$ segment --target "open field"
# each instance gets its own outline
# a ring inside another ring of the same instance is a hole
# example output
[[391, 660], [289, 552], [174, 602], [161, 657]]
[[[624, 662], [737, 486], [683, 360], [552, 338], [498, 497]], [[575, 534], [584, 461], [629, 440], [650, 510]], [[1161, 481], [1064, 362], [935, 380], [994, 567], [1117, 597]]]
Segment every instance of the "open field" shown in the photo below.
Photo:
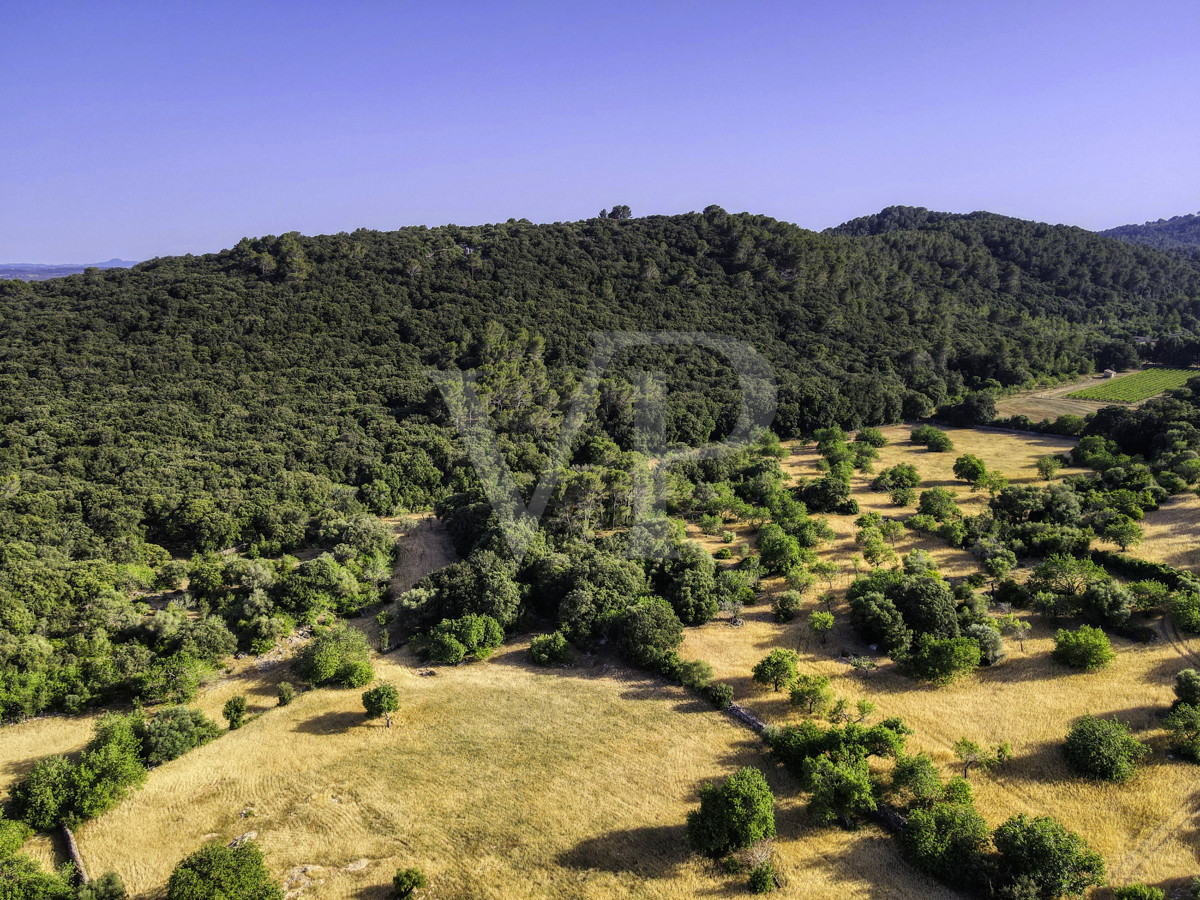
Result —
[[[572, 668], [541, 670], [528, 664], [524, 641], [513, 641], [491, 660], [419, 677], [416, 661], [404, 650], [376, 659], [379, 677], [398, 686], [403, 700], [392, 730], [363, 719], [358, 691], [312, 690], [283, 710], [274, 706], [275, 685], [287, 675], [285, 654], [236, 662], [231, 672], [204, 690], [196, 705], [215, 718], [229, 695], [247, 692], [255, 718], [240, 730], [151, 772], [146, 786], [114, 811], [77, 831], [89, 867], [118, 870], [137, 898], [158, 898], [174, 863], [208, 839], [227, 841], [254, 830], [272, 868], [296, 898], [384, 898], [396, 866], [418, 865], [432, 876], [426, 898], [652, 898], [745, 897], [744, 877], [727, 876], [689, 853], [682, 825], [701, 783], [747, 764], [763, 767], [779, 799], [777, 854], [789, 884], [776, 896], [823, 900], [858, 897], [950, 899], [956, 895], [919, 875], [902, 860], [895, 841], [870, 827], [854, 833], [811, 825], [791, 777], [772, 764], [753, 735], [682, 690], [634, 673], [603, 655], [581, 656]], [[928, 750], [949, 775], [955, 767], [950, 745], [964, 735], [983, 742], [1011, 741], [1017, 758], [995, 775], [972, 775], [981, 811], [994, 826], [1016, 812], [1051, 813], [1082, 834], [1104, 855], [1115, 885], [1138, 879], [1168, 885], [1199, 872], [1200, 767], [1169, 759], [1156, 713], [1169, 703], [1174, 672], [1200, 662], [1200, 640], [1183, 640], [1164, 627], [1162, 641], [1144, 647], [1114, 638], [1118, 659], [1106, 672], [1072, 675], [1050, 660], [1051, 630], [1038, 620], [1023, 650], [1012, 642], [1004, 663], [946, 688], [926, 688], [899, 675], [888, 662], [866, 680], [837, 659], [839, 651], [866, 652], [849, 629], [839, 590], [837, 627], [823, 646], [800, 623], [775, 624], [766, 603], [747, 608], [739, 629], [722, 620], [686, 632], [683, 653], [708, 660], [746, 706], [770, 722], [795, 720], [785, 698], [751, 682], [749, 669], [775, 645], [799, 649], [804, 671], [830, 674], [840, 695], [874, 700], [879, 716], [900, 715], [916, 730], [912, 745]], [[1036, 482], [1035, 460], [1070, 447], [1068, 439], [951, 429], [955, 451], [937, 455], [908, 443], [908, 428], [896, 426], [875, 468], [911, 460], [929, 485], [951, 486], [969, 514], [986, 505], [987, 493], [973, 493], [950, 474], [956, 456], [973, 452], [1017, 482]], [[1124, 788], [1095, 784], [1069, 775], [1057, 749], [1073, 718], [1087, 712], [1118, 715], [1156, 748], [1138, 779]], [[0, 787], [43, 754], [78, 749], [91, 731], [89, 720], [49, 717], [0, 729]], [[402, 545], [395, 582], [402, 587], [455, 557], [437, 523], [426, 518], [393, 522]], [[1139, 551], [1174, 561], [1192, 547], [1200, 500], [1188, 494], [1147, 517], [1148, 541]], [[973, 557], [925, 536], [904, 535], [896, 552], [924, 546], [949, 576], [978, 571]], [[840, 589], [852, 578], [854, 517], [830, 517], [838, 539], [823, 553], [843, 564]], [[871, 476], [855, 474], [854, 492], [864, 511], [901, 512], [868, 488]], [[818, 476], [814, 449], [797, 448], [783, 465], [792, 478]], [[26, 848], [48, 863], [62, 861], [54, 842], [39, 838]], [[752, 537], [740, 526], [735, 547]]]
[[1168, 390], [1183, 386], [1190, 379], [1200, 373], [1193, 369], [1177, 369], [1155, 368], [1128, 374], [1123, 377], [1108, 379], [1099, 384], [1071, 394], [1069, 398], [1110, 403], [1135, 403], [1161, 394]]
[[[1002, 417], [1025, 415], [1035, 422], [1048, 418], [1053, 420], [1062, 415], [1076, 415], [1081, 417], [1097, 411], [1107, 404], [1098, 401], [1081, 399], [1074, 396], [1078, 391], [1100, 384], [1103, 376], [1089, 374], [1069, 383], [1017, 393], [997, 400], [997, 416]], [[1117, 375], [1117, 380], [1128, 376]]]

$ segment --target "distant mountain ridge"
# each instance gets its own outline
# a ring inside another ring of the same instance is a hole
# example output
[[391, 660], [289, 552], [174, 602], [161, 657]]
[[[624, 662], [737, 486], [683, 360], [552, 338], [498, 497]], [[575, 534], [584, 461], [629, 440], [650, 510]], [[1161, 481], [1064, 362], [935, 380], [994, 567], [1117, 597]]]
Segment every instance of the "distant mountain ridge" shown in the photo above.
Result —
[[1137, 225], [1125, 225], [1099, 232], [1103, 236], [1130, 243], [1150, 246], [1159, 249], [1200, 251], [1200, 214], [1189, 214]]
[[114, 258], [104, 262], [84, 264], [46, 264], [24, 263], [0, 263], [0, 279], [33, 280], [42, 280], [82, 273], [87, 268], [109, 269], [116, 268], [130, 268], [139, 262]]

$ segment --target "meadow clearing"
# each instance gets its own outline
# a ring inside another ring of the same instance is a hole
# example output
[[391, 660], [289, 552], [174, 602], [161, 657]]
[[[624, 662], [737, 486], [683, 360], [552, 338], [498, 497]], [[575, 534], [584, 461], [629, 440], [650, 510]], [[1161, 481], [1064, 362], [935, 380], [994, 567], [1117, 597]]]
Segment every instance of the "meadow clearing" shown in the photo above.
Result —
[[[275, 708], [275, 686], [287, 675], [286, 654], [240, 661], [195, 704], [216, 719], [226, 698], [245, 692], [256, 718], [239, 730], [151, 772], [146, 786], [112, 812], [78, 829], [77, 838], [92, 871], [119, 870], [136, 898], [160, 897], [174, 863], [208, 839], [228, 841], [251, 830], [292, 898], [385, 898], [395, 868], [415, 864], [431, 875], [425, 898], [745, 897], [745, 876], [729, 876], [689, 853], [683, 825], [701, 783], [749, 764], [763, 768], [779, 800], [776, 851], [786, 882], [781, 898], [951, 898], [957, 895], [909, 868], [893, 839], [872, 826], [853, 833], [812, 824], [792, 779], [768, 759], [755, 735], [681, 689], [631, 670], [605, 655], [580, 655], [572, 668], [539, 669], [528, 662], [526, 639], [517, 639], [486, 661], [421, 676], [418, 661], [404, 649], [375, 659], [379, 678], [397, 685], [403, 699], [392, 730], [364, 719], [358, 691], [320, 690], [302, 693], [290, 707]], [[839, 622], [824, 646], [801, 623], [775, 624], [767, 601], [745, 608], [746, 625], [732, 628], [725, 618], [686, 631], [683, 655], [708, 660], [744, 705], [771, 723], [797, 719], [785, 698], [752, 682], [749, 669], [774, 646], [799, 649], [803, 671], [829, 674], [839, 695], [875, 701], [879, 717], [899, 715], [916, 731], [910, 745], [928, 750], [949, 776], [956, 768], [950, 745], [962, 735], [984, 743], [1010, 741], [1016, 757], [996, 774], [972, 774], [980, 810], [993, 826], [1016, 812], [1050, 813], [1081, 834], [1105, 857], [1114, 885], [1139, 880], [1170, 886], [1198, 872], [1200, 767], [1169, 759], [1156, 713], [1169, 705], [1175, 671], [1200, 662], [1200, 640], [1185, 640], [1163, 626], [1161, 642], [1140, 646], [1114, 637], [1117, 661], [1099, 674], [1073, 674], [1050, 660], [1051, 631], [1037, 619], [1023, 649], [1009, 641], [1007, 660], [947, 687], [926, 687], [897, 674], [886, 660], [866, 679], [838, 660], [839, 651], [866, 652], [848, 628], [841, 593], [853, 577], [853, 517], [829, 517], [838, 538], [821, 553], [842, 565], [833, 608]], [[1037, 458], [1072, 446], [1062, 438], [952, 429], [955, 451], [936, 455], [909, 443], [907, 428], [896, 426], [875, 468], [912, 461], [928, 486], [951, 486], [965, 512], [976, 513], [988, 499], [952, 478], [953, 460], [970, 451], [1017, 482], [1035, 482]], [[1058, 746], [1074, 718], [1085, 712], [1119, 715], [1156, 749], [1137, 778], [1127, 786], [1099, 785], [1070, 775]], [[78, 749], [91, 731], [89, 720], [48, 717], [0, 729], [0, 791], [40, 755]], [[427, 518], [396, 525], [402, 545], [395, 585], [403, 587], [454, 557], [438, 525]], [[1190, 496], [1149, 515], [1143, 555], [1175, 558], [1200, 507]], [[978, 571], [974, 558], [933, 538], [906, 532], [895, 549], [925, 548], [950, 577]], [[867, 487], [871, 476], [856, 474], [854, 493], [864, 512], [901, 513]], [[816, 452], [800, 447], [782, 464], [791, 478], [818, 476]], [[26, 847], [49, 864], [63, 859], [53, 841], [41, 837]], [[743, 526], [734, 547], [754, 539]], [[724, 545], [697, 533], [712, 550]]]

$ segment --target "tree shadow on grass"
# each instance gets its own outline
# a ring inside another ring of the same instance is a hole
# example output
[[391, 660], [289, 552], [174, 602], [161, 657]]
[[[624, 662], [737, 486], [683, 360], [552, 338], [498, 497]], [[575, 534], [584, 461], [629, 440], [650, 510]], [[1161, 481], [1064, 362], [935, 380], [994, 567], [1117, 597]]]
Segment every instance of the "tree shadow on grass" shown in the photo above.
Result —
[[691, 853], [683, 823], [675, 825], [652, 826], [614, 831], [586, 839], [558, 855], [556, 862], [563, 867], [584, 871], [592, 870], [616, 874], [630, 873], [645, 878], [664, 878], [672, 876], [683, 864]]
[[390, 885], [373, 885], [360, 888], [355, 892], [353, 896], [362, 900], [392, 900], [396, 895], [394, 888]]
[[345, 732], [355, 726], [363, 724], [365, 720], [364, 714], [360, 712], [344, 711], [331, 711], [298, 723], [292, 730], [301, 733], [317, 735], [325, 735]]

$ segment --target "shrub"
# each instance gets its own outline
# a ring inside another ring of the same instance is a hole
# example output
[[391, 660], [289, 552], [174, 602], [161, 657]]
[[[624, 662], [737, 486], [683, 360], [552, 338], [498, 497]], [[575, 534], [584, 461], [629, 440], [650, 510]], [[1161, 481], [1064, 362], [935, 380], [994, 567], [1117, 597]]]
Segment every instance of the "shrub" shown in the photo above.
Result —
[[397, 870], [393, 880], [393, 884], [396, 900], [408, 900], [416, 891], [425, 887], [427, 883], [426, 876], [418, 869], [414, 867]]
[[794, 620], [801, 610], [803, 597], [800, 592], [793, 590], [787, 590], [775, 595], [772, 602], [772, 609], [775, 621], [781, 623]]
[[948, 883], [959, 886], [967, 885], [977, 880], [983, 869], [984, 857], [989, 840], [989, 832], [985, 819], [968, 803], [937, 802], [927, 809], [918, 808], [910, 812], [907, 825], [901, 835], [902, 844], [916, 867]]
[[1200, 705], [1200, 672], [1190, 668], [1179, 671], [1176, 676], [1174, 690], [1178, 703], [1193, 705]]
[[262, 854], [255, 844], [248, 842], [232, 848], [218, 843], [209, 843], [179, 863], [170, 878], [167, 889], [167, 900], [281, 900], [284, 892], [271, 878], [263, 860]]
[[765, 894], [773, 892], [777, 887], [775, 867], [770, 860], [764, 860], [754, 867], [749, 874], [748, 887], [750, 894]]
[[456, 665], [462, 662], [467, 654], [466, 648], [454, 635], [447, 633], [441, 633], [431, 636], [428, 646], [428, 651], [430, 659], [436, 662], [448, 665]]
[[1175, 740], [1174, 749], [1182, 756], [1194, 762], [1200, 762], [1200, 705], [1178, 702], [1166, 716], [1165, 723], [1172, 732]]
[[1149, 753], [1149, 749], [1134, 737], [1127, 726], [1115, 719], [1101, 719], [1087, 714], [1076, 722], [1067, 736], [1063, 751], [1068, 764], [1079, 773], [1095, 778], [1117, 782], [1127, 782], [1134, 776], [1138, 762]]
[[947, 684], [956, 678], [978, 667], [981, 660], [980, 645], [969, 637], [939, 638], [929, 634], [922, 634], [917, 637], [908, 665], [913, 674], [919, 678], [939, 684]]
[[216, 738], [220, 732], [219, 726], [200, 711], [181, 706], [167, 708], [148, 720], [141, 729], [142, 756], [148, 766], [157, 766], [179, 757], [185, 753]]
[[1114, 900], [1165, 900], [1165, 891], [1142, 883], [1141, 882], [1114, 889]]
[[398, 709], [399, 701], [398, 691], [394, 685], [384, 683], [362, 693], [362, 700], [366, 713], [366, 718], [371, 719], [388, 716], [390, 722], [390, 714]]
[[532, 661], [539, 665], [563, 664], [569, 662], [571, 656], [567, 638], [561, 633], [557, 631], [551, 634], [537, 635], [531, 639], [529, 651]]
[[1000, 661], [1004, 655], [1004, 649], [1003, 640], [998, 630], [988, 624], [979, 623], [968, 626], [964, 631], [964, 635], [979, 644], [981, 665], [990, 666]]
[[290, 705], [294, 698], [295, 694], [294, 686], [289, 682], [280, 682], [277, 691], [278, 706], [285, 706]]
[[1070, 667], [1088, 671], [1093, 671], [1107, 666], [1115, 657], [1109, 639], [1101, 629], [1085, 625], [1073, 632], [1062, 628], [1055, 634], [1055, 648], [1052, 655], [1056, 660]]
[[721, 531], [720, 537], [722, 542], [726, 544], [732, 544], [736, 537], [735, 532], [728, 530]]
[[223, 714], [229, 724], [229, 730], [235, 730], [239, 728], [244, 724], [247, 706], [247, 701], [245, 695], [239, 695], [229, 699], [225, 704], [223, 708]]
[[998, 874], [1001, 885], [1012, 888], [1023, 884], [1025, 893], [1009, 893], [1011, 897], [1047, 898], [1083, 894], [1088, 887], [1104, 883], [1104, 861], [1077, 835], [1068, 831], [1051, 817], [1018, 815], [1009, 819], [994, 832], [993, 841], [999, 853]]
[[716, 858], [774, 836], [776, 832], [773, 795], [761, 771], [751, 767], [743, 767], [720, 783], [707, 783], [700, 789], [700, 808], [689, 813], [687, 820], [687, 834], [695, 851]]
[[373, 668], [370, 663], [369, 648], [366, 636], [360, 631], [342, 622], [315, 637], [297, 656], [292, 668], [298, 676], [308, 683], [319, 686], [332, 685], [347, 687], [361, 687], [373, 680]]
[[1200, 593], [1192, 592], [1182, 592], [1174, 595], [1169, 601], [1168, 610], [1171, 619], [1177, 627], [1189, 633], [1200, 634]]
[[820, 610], [811, 611], [807, 620], [808, 627], [819, 639], [822, 644], [826, 643], [829, 632], [833, 629], [835, 622], [833, 614], [829, 612]]
[[727, 709], [732, 705], [734, 696], [732, 686], [719, 682], [711, 682], [703, 688], [701, 692], [705, 699], [715, 708], [721, 710]]
[[885, 447], [888, 443], [888, 439], [878, 427], [866, 427], [858, 430], [855, 437], [855, 442], [865, 443], [873, 447], [878, 448]]
[[[504, 630], [497, 620], [487, 615], [468, 614], [456, 619], [443, 619], [430, 631], [430, 645], [431, 657], [440, 662], [459, 662], [469, 654], [477, 659], [486, 659], [504, 640]], [[461, 657], [455, 645], [443, 639], [447, 637], [452, 638], [462, 649]]]
[[7, 820], [0, 814], [0, 861], [17, 852], [32, 833], [32, 827], [21, 821]]
[[682, 624], [672, 608], [666, 601], [656, 597], [641, 600], [628, 607], [621, 617], [618, 628], [619, 646], [626, 657], [636, 664], [653, 668], [666, 653], [677, 648], [682, 640]]

